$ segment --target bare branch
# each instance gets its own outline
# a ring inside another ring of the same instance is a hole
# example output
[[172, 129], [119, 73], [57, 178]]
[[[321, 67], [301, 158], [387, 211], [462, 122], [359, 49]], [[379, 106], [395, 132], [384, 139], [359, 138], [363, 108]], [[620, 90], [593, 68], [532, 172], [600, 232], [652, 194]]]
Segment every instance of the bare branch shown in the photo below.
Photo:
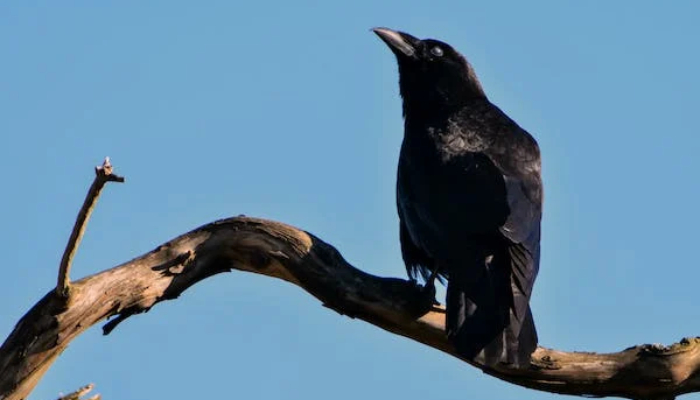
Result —
[[62, 258], [59, 270], [56, 294], [66, 299], [70, 296], [70, 283], [69, 274], [73, 259], [85, 231], [87, 223], [99, 197], [102, 189], [107, 182], [124, 182], [124, 178], [120, 176], [113, 174], [113, 168], [108, 157], [106, 157], [102, 165], [95, 168], [96, 176], [87, 194], [77, 218]]
[[[119, 266], [74, 283], [70, 302], [67, 306], [51, 291], [23, 317], [0, 349], [0, 400], [17, 400], [25, 398], [54, 360], [76, 336], [91, 326], [113, 315], [122, 321], [132, 315], [146, 311], [161, 301], [174, 298], [202, 279], [233, 269], [271, 276], [293, 283], [317, 298], [326, 306], [342, 314], [361, 319], [393, 333], [407, 337], [457, 357], [452, 346], [447, 342], [444, 327], [444, 309], [436, 307], [424, 313], [417, 302], [420, 288], [406, 280], [372, 276], [347, 263], [336, 249], [311, 234], [281, 223], [244, 217], [237, 217], [208, 224], [160, 246], [151, 252]], [[516, 370], [503, 365], [491, 370], [475, 364], [489, 375], [528, 388], [557, 393], [592, 396], [615, 396], [633, 399], [671, 399], [680, 394], [700, 391], [700, 339], [694, 338], [666, 347], [644, 345], [609, 354], [566, 352], [539, 347], [529, 368]], [[108, 323], [105, 327], [106, 334], [117, 325]]]
[[89, 384], [73, 392], [63, 396], [62, 396], [56, 400], [101, 400], [101, 395], [98, 394], [94, 395], [87, 399], [80, 399], [88, 393], [94, 388], [94, 384]]

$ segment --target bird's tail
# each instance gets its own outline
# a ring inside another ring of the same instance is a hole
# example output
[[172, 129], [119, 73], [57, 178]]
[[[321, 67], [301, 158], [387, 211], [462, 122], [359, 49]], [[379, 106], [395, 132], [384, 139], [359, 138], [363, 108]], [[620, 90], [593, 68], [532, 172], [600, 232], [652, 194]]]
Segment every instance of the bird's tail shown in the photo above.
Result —
[[528, 302], [528, 296], [524, 296], [514, 282], [509, 256], [501, 257], [495, 256], [485, 261], [482, 257], [480, 264], [467, 266], [463, 264], [450, 269], [446, 300], [447, 312], [446, 322], [448, 337], [455, 346], [459, 354], [468, 359], [490, 366], [500, 363], [512, 364], [520, 367], [529, 365], [531, 356], [537, 346], [538, 340], [533, 318]]

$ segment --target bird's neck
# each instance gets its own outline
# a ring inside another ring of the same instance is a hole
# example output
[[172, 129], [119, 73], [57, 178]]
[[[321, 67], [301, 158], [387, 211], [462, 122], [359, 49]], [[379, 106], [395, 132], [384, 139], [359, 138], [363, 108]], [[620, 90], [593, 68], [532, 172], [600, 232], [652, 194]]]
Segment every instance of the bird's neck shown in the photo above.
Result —
[[410, 91], [401, 91], [401, 95], [403, 100], [403, 113], [404, 117], [441, 120], [448, 118], [463, 109], [475, 103], [481, 102], [487, 99], [480, 86], [476, 87], [465, 87], [460, 90], [451, 87], [449, 91], [431, 90], [421, 91], [417, 93]]
[[438, 127], [466, 108], [472, 107], [476, 103], [484, 101], [484, 98], [470, 97], [466, 98], [462, 97], [451, 99], [439, 96], [431, 97], [426, 96], [415, 98], [404, 96], [403, 101], [403, 115], [405, 120], [413, 125], [418, 124], [428, 127]]
[[440, 112], [427, 113], [422, 110], [419, 112], [415, 112], [410, 110], [404, 115], [404, 142], [412, 143], [414, 149], [419, 149], [427, 155], [433, 147], [433, 142], [439, 139], [448, 129], [448, 121], [452, 119], [453, 113], [444, 113], [442, 109]]
[[460, 102], [445, 102], [444, 99], [418, 98], [412, 98], [404, 95], [403, 102], [403, 115], [406, 120], [425, 121], [425, 122], [445, 120], [452, 115], [467, 105]]

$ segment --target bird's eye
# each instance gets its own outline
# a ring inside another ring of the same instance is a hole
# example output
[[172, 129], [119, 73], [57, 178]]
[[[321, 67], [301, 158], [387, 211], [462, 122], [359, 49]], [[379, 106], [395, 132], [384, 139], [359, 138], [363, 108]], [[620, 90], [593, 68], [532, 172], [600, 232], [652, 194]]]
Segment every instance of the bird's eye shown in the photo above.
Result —
[[431, 54], [437, 57], [441, 57], [444, 53], [442, 49], [438, 46], [436, 46], [430, 49]]

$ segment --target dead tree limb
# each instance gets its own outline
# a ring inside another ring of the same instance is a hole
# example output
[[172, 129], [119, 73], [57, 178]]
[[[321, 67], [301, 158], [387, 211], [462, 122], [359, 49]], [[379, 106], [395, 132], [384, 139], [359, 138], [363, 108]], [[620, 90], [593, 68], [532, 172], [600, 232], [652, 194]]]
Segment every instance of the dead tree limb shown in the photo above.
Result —
[[[412, 283], [403, 279], [377, 277], [350, 266], [335, 248], [309, 233], [281, 223], [245, 217], [239, 217], [219, 221], [203, 226], [160, 246], [151, 252], [119, 266], [74, 282], [70, 301], [67, 305], [52, 290], [23, 317], [0, 349], [0, 399], [13, 400], [25, 398], [54, 360], [76, 336], [91, 326], [110, 317], [115, 317], [102, 328], [108, 333], [129, 316], [148, 310], [160, 301], [173, 299], [202, 279], [233, 269], [261, 274], [285, 280], [302, 288], [338, 313], [366, 321], [390, 332], [407, 337], [454, 356], [454, 350], [444, 336], [444, 309], [436, 308], [424, 313], [415, 302], [419, 289]], [[483, 369], [485, 373], [514, 384], [548, 392], [593, 396], [615, 396], [633, 399], [671, 399], [680, 394], [700, 391], [700, 338], [692, 338], [668, 347], [644, 345], [609, 354], [569, 352], [540, 348], [535, 352], [530, 368], [518, 370], [502, 366], [495, 369]]]
[[56, 290], [56, 294], [67, 299], [70, 294], [70, 285], [69, 274], [73, 259], [84, 233], [88, 221], [103, 188], [107, 182], [124, 182], [124, 178], [120, 176], [113, 174], [113, 169], [109, 157], [106, 157], [102, 165], [95, 168], [95, 178], [86, 196], [86, 198], [80, 210], [62, 258], [59, 269], [58, 280]]
[[88, 393], [93, 390], [94, 386], [93, 384], [89, 384], [83, 387], [82, 387], [75, 391], [66, 395], [64, 395], [56, 400], [101, 400], [101, 395], [96, 394], [88, 398], [82, 399]]

